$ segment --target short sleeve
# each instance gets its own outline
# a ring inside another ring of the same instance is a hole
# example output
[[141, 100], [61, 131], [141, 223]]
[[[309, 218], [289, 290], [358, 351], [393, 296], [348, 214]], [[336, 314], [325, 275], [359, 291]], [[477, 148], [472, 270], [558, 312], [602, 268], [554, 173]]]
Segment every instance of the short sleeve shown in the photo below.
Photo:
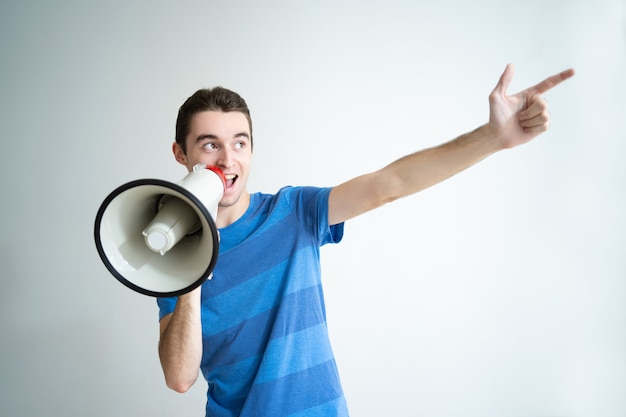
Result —
[[298, 214], [302, 217], [304, 222], [310, 223], [316, 232], [319, 246], [322, 246], [328, 243], [338, 243], [343, 239], [344, 223], [340, 223], [335, 225], [330, 226], [328, 222], [329, 197], [332, 188], [303, 187], [298, 189], [299, 199]]
[[177, 303], [178, 297], [168, 297], [166, 298], [157, 298], [157, 304], [159, 308], [159, 321], [169, 314], [173, 312]]

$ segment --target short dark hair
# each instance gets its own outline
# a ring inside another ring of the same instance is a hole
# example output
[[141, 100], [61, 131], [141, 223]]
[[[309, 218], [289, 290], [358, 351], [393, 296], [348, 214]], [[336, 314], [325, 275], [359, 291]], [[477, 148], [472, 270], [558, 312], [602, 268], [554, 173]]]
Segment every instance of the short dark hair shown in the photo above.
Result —
[[205, 111], [240, 112], [244, 114], [247, 118], [250, 130], [250, 138], [252, 147], [252, 123], [249, 109], [244, 99], [237, 93], [222, 87], [216, 87], [209, 89], [201, 89], [197, 91], [184, 102], [179, 110], [176, 125], [176, 129], [175, 140], [186, 154], [186, 138], [189, 133], [191, 120], [195, 114]]

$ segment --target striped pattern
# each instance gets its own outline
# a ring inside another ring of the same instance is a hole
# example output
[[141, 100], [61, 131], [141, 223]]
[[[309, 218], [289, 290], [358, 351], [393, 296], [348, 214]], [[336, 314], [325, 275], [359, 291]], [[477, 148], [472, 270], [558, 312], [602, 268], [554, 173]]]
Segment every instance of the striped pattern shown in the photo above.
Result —
[[[206, 413], [210, 417], [235, 416], [273, 417], [290, 416], [348, 416], [347, 410], [328, 337], [319, 263], [319, 249], [323, 244], [341, 241], [344, 225], [328, 227], [327, 218], [329, 188], [286, 187], [274, 195], [252, 194], [250, 207], [244, 216], [235, 223], [221, 230], [220, 253], [213, 280], [203, 283], [202, 296], [203, 356], [201, 369], [209, 385]], [[161, 317], [173, 311], [176, 299], [158, 299]]]

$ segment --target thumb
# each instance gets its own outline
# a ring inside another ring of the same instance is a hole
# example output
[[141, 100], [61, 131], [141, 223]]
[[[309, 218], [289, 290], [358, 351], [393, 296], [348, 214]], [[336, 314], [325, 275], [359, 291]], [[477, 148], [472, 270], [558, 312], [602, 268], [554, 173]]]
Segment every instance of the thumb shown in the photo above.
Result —
[[508, 64], [505, 69], [492, 93], [500, 95], [505, 96], [509, 86], [513, 78], [514, 72], [514, 68], [513, 64]]

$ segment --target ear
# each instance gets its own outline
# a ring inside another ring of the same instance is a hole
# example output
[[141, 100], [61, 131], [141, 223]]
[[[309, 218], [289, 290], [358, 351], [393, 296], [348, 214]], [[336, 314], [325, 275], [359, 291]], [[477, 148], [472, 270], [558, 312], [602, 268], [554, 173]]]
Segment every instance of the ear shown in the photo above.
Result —
[[172, 146], [172, 150], [175, 157], [176, 161], [183, 165], [187, 166], [187, 158], [183, 150], [180, 145], [176, 142], [174, 142]]

